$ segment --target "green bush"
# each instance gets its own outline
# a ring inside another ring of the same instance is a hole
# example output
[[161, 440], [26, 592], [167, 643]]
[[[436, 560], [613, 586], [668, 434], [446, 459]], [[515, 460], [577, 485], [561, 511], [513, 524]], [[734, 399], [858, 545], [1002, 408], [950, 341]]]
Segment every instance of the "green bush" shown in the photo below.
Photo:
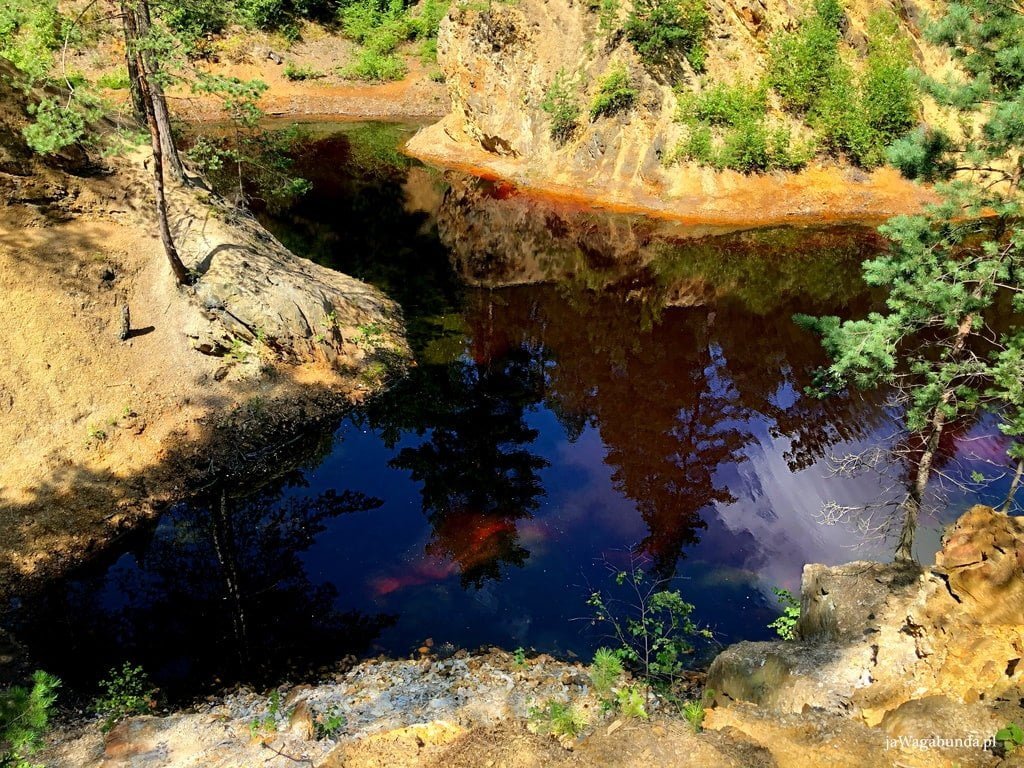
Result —
[[125, 90], [131, 87], [127, 70], [118, 70], [104, 73], [97, 79], [96, 84], [99, 88], [110, 90]]
[[632, 106], [636, 98], [636, 92], [632, 85], [627, 71], [624, 65], [620, 64], [613, 67], [598, 83], [598, 90], [591, 103], [590, 110], [590, 118], [592, 122], [603, 116], [611, 116]]
[[831, 73], [838, 56], [838, 46], [840, 38], [839, 25], [843, 16], [841, 7], [837, 0], [818, 0], [815, 4], [813, 13], [805, 17], [796, 31], [775, 35], [770, 44], [769, 81], [779, 95], [786, 108], [798, 113], [805, 113], [812, 107], [821, 93], [828, 85]]
[[705, 0], [636, 0], [625, 25], [625, 34], [644, 62], [650, 65], [662, 65], [678, 54], [684, 56], [696, 70], [702, 71], [704, 58], [703, 41], [707, 31], [709, 19]]
[[572, 137], [578, 127], [581, 109], [576, 91], [576, 84], [568, 79], [563, 70], [559, 70], [546, 92], [545, 97], [541, 104], [541, 109], [550, 116], [550, 135], [557, 143], [563, 143]]
[[394, 54], [381, 54], [369, 48], [365, 48], [358, 53], [355, 61], [350, 65], [342, 70], [343, 76], [356, 79], [376, 81], [386, 81], [401, 80], [408, 72], [407, 66], [401, 58]]
[[290, 61], [285, 64], [283, 72], [285, 78], [291, 81], [302, 81], [321, 78], [324, 74], [310, 67], [306, 66], [297, 65]]
[[23, 134], [30, 148], [41, 154], [54, 154], [82, 139], [85, 133], [86, 117], [73, 103], [69, 103], [50, 97], [45, 97], [38, 104], [30, 105], [29, 112], [35, 120], [23, 129]]
[[40, 747], [48, 726], [60, 683], [58, 679], [42, 671], [36, 671], [33, 676], [31, 688], [15, 687], [0, 691], [0, 765], [4, 768], [34, 768], [29, 759]]
[[540, 707], [530, 708], [529, 715], [530, 724], [537, 733], [561, 737], [576, 737], [587, 727], [588, 721], [585, 714], [573, 704], [562, 703], [554, 700], [548, 700]]
[[155, 709], [157, 691], [141, 666], [134, 666], [127, 662], [119, 669], [112, 669], [107, 678], [100, 683], [102, 693], [94, 703], [94, 711], [103, 718], [103, 730], [108, 731], [121, 720], [132, 715], [148, 714]]
[[230, 5], [220, 0], [188, 0], [188, 2], [157, 4], [158, 13], [172, 30], [178, 34], [188, 47], [192, 47], [204, 36], [221, 32], [228, 25]]

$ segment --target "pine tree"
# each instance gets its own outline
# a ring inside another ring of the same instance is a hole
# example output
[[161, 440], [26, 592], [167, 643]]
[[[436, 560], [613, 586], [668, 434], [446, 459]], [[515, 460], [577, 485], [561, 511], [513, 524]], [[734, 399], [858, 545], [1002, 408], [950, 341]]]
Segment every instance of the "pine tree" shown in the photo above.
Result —
[[864, 280], [887, 291], [886, 309], [858, 319], [796, 317], [799, 323], [819, 333], [832, 364], [817, 374], [817, 391], [827, 393], [850, 386], [866, 388], [884, 384], [894, 386], [903, 398], [906, 429], [916, 437], [908, 491], [901, 505], [903, 519], [896, 550], [896, 559], [910, 559], [917, 522], [944, 430], [953, 422], [986, 408], [1000, 415], [1002, 431], [1014, 439], [1008, 454], [1017, 464], [1007, 509], [1019, 485], [1024, 454], [1024, 330], [995, 331], [988, 322], [996, 299], [1009, 293], [1016, 311], [1024, 310], [1024, 224], [1020, 223], [1024, 166], [1024, 5], [1012, 2], [991, 4], [984, 0], [967, 0], [949, 5], [945, 15], [926, 29], [931, 40], [949, 46], [960, 67], [960, 76], [939, 81], [919, 75], [920, 85], [940, 103], [963, 113], [964, 135], [957, 140], [936, 131], [920, 129], [891, 146], [888, 158], [908, 176], [943, 180], [938, 187], [944, 199], [923, 215], [895, 217], [881, 229], [891, 242], [889, 251], [863, 265]]

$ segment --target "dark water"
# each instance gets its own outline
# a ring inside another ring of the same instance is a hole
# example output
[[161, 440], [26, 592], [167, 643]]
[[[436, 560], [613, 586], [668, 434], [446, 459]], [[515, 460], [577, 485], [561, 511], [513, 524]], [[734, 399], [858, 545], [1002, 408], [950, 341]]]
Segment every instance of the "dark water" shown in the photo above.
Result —
[[[15, 611], [14, 617], [38, 664], [84, 689], [126, 658], [143, 665], [171, 695], [186, 696], [231, 681], [269, 682], [302, 676], [347, 654], [407, 654], [430, 637], [435, 647], [494, 644], [585, 656], [602, 641], [586, 620], [589, 590], [611, 587], [607, 571], [638, 555], [652, 574], [675, 582], [720, 642], [769, 637], [766, 624], [777, 615], [770, 587], [797, 588], [802, 564], [890, 556], [885, 543], [863, 540], [848, 525], [822, 526], [815, 516], [827, 500], [858, 505], [900, 492], [879, 476], [831, 477], [829, 457], [889, 439], [897, 430], [883, 393], [820, 401], [801, 395], [822, 355], [814, 339], [791, 323], [793, 312], [861, 313], [873, 300], [859, 280], [859, 263], [880, 245], [870, 230], [846, 228], [717, 233], [534, 200], [500, 184], [421, 167], [395, 153], [402, 128], [369, 125], [323, 137], [300, 155], [299, 171], [313, 180], [316, 192], [287, 211], [263, 214], [268, 225], [295, 250], [374, 283], [402, 302], [419, 364], [405, 380], [327, 433], [296, 447], [281, 475], [257, 488], [229, 488], [170, 512], [115, 553]], [[983, 423], [952, 431], [944, 447], [947, 473], [991, 472], [1004, 447]], [[930, 557], [940, 529], [973, 499], [947, 486], [943, 513], [925, 520], [917, 554]], [[997, 483], [979, 498], [997, 501], [1006, 484]]]

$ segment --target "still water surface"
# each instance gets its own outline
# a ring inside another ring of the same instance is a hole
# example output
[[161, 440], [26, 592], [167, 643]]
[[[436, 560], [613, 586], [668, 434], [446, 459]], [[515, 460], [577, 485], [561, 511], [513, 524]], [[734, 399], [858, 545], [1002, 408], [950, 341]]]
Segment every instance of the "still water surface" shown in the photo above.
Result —
[[[658, 578], [673, 579], [720, 642], [769, 637], [766, 625], [777, 614], [771, 587], [797, 589], [802, 564], [889, 556], [883, 545], [861, 541], [848, 527], [820, 525], [815, 516], [829, 499], [854, 505], [876, 500], [888, 484], [877, 477], [831, 478], [829, 457], [888, 439], [897, 430], [883, 393], [819, 401], [802, 395], [812, 369], [824, 361], [815, 339], [792, 324], [793, 312], [849, 314], [864, 311], [873, 300], [859, 279], [859, 263], [880, 246], [870, 229], [844, 228], [717, 233], [533, 199], [504, 185], [419, 166], [395, 152], [405, 128], [365, 124], [325, 132], [299, 156], [299, 172], [314, 181], [314, 193], [288, 210], [261, 213], [268, 226], [296, 251], [367, 280], [393, 295], [405, 309], [418, 366], [392, 390], [294, 450], [281, 476], [256, 488], [233, 489], [175, 508], [108, 558], [22, 606], [15, 616], [38, 664], [84, 689], [125, 658], [142, 664], [171, 696], [187, 696], [232, 681], [270, 682], [306, 674], [347, 654], [408, 654], [430, 637], [435, 648], [497, 645], [587, 656], [602, 640], [585, 619], [590, 589], [609, 587], [607, 565], [622, 566], [633, 551]], [[1000, 458], [1001, 444], [982, 423], [951, 434], [944, 448], [947, 470], [970, 472]], [[925, 520], [917, 554], [929, 558], [941, 528], [969, 499], [950, 490], [948, 513]]]

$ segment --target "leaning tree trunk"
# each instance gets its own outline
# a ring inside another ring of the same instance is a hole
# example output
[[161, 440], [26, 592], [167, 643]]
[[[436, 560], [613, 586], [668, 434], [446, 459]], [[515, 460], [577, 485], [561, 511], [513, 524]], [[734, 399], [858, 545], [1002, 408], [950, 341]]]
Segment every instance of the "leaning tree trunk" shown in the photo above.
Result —
[[121, 13], [126, 47], [125, 54], [127, 69], [129, 77], [129, 88], [135, 120], [141, 125], [146, 124], [146, 112], [140, 87], [141, 75], [130, 42], [139, 39], [139, 34], [135, 20], [135, 15], [129, 5], [129, 0], [121, 0]]
[[[904, 519], [896, 549], [895, 556], [896, 561], [909, 561], [913, 559], [912, 551], [919, 517], [923, 504], [924, 496], [938, 450], [942, 434], [947, 422], [946, 409], [954, 395], [954, 390], [949, 388], [944, 390], [933, 411], [923, 450], [915, 471], [913, 481], [906, 500], [903, 505]], [[974, 314], [970, 313], [962, 318], [950, 349], [949, 360], [956, 360], [962, 353], [974, 322]], [[980, 297], [980, 285], [974, 293]]]
[[180, 162], [169, 132], [169, 125], [166, 125], [166, 132], [162, 131], [154, 101], [154, 92], [159, 89], [159, 84], [153, 82], [147, 56], [140, 48], [139, 40], [148, 30], [148, 8], [145, 0], [129, 0], [125, 3], [124, 28], [127, 50], [135, 62], [136, 87], [145, 112], [145, 121], [149, 130], [153, 160], [154, 189], [159, 231], [164, 250], [178, 284], [188, 284], [189, 274], [178, 253], [170, 229], [165, 190], [165, 146], [171, 146], [170, 164], [180, 166]]
[[140, 49], [139, 43], [149, 36], [151, 29], [151, 18], [148, 0], [122, 0], [122, 7], [127, 54], [130, 61], [135, 60], [128, 67], [133, 106], [142, 108], [142, 116], [148, 123], [150, 108], [143, 102], [149, 102], [161, 145], [165, 171], [177, 182], [185, 178], [183, 165], [174, 142], [163, 88], [157, 76], [158, 66], [150, 53]]

